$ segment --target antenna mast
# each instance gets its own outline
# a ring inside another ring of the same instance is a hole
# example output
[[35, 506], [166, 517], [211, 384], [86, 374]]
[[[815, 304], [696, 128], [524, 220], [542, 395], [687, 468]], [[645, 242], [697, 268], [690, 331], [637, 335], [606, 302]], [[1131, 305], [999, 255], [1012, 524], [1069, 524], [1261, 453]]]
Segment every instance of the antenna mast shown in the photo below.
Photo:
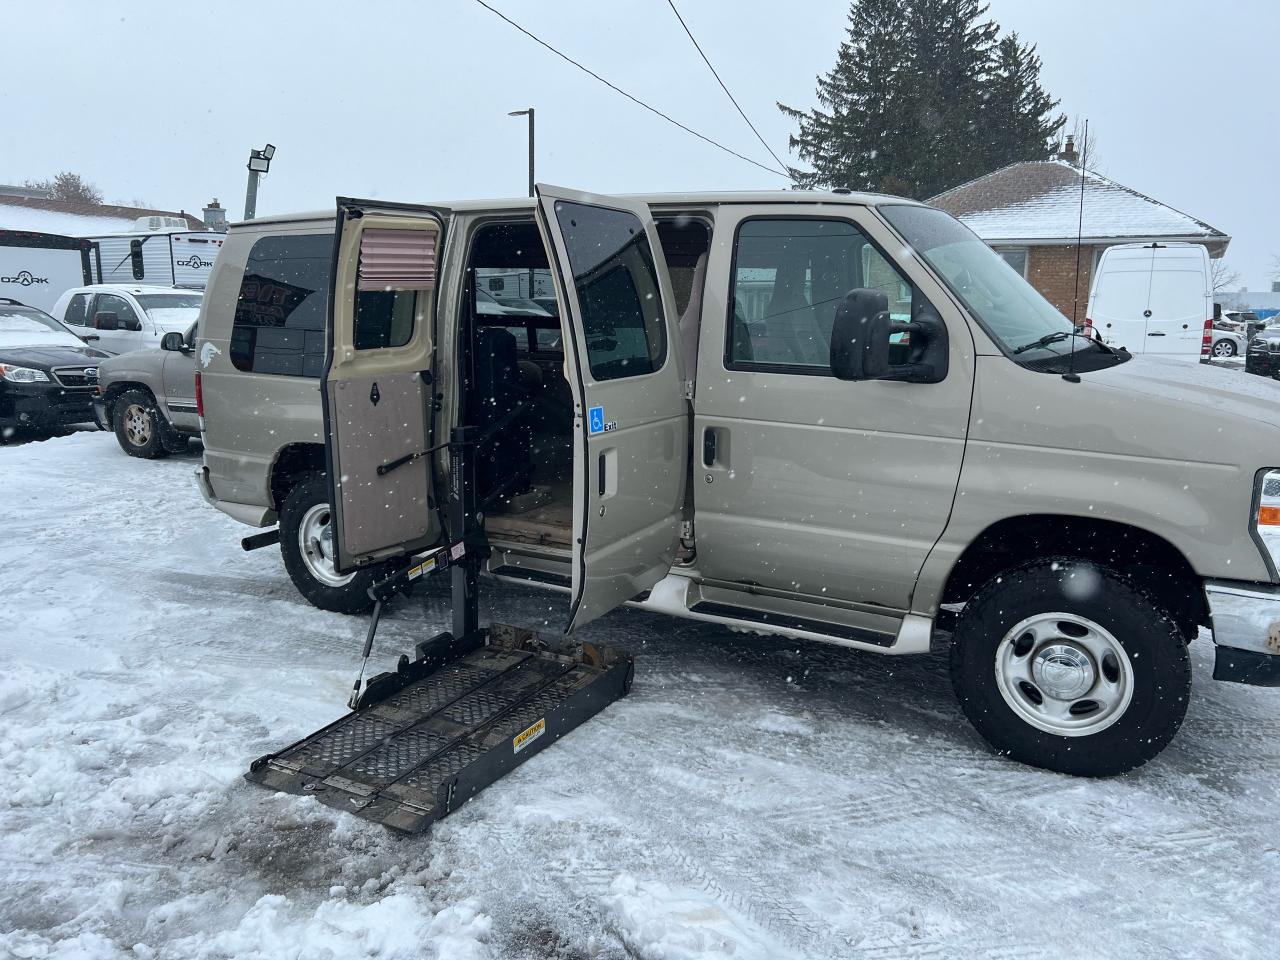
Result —
[[1078, 310], [1080, 266], [1082, 243], [1082, 230], [1088, 144], [1088, 119], [1084, 123], [1083, 143], [1081, 149], [1080, 199], [1079, 203], [1078, 226], [1076, 249], [1076, 261], [1075, 280], [1073, 296], [1073, 314], [1072, 318], [1073, 326], [1078, 324]]
[[1088, 119], [1084, 124], [1083, 143], [1081, 147], [1080, 169], [1080, 193], [1076, 250], [1076, 261], [1073, 298], [1073, 313], [1072, 320], [1073, 326], [1068, 373], [1063, 377], [1071, 382], [1079, 382], [1079, 378], [1074, 369], [1076, 349], [1074, 338], [1078, 329], [1078, 307], [1084, 200], [1086, 177], [1086, 167], [1088, 144]]

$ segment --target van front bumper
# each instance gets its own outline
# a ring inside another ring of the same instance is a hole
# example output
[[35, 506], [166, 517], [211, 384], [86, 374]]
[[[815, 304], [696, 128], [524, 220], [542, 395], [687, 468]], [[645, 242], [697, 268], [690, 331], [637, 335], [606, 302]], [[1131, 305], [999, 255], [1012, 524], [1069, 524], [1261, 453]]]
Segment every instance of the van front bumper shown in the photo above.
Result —
[[1280, 686], [1280, 586], [1222, 581], [1207, 581], [1205, 587], [1210, 608], [1216, 652], [1213, 679], [1264, 686]]

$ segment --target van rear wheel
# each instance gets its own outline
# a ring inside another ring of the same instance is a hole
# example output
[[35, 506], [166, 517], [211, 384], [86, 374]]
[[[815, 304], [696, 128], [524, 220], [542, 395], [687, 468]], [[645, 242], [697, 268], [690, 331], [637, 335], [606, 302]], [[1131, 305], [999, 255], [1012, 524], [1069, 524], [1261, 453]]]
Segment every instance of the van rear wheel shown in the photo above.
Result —
[[328, 486], [323, 474], [310, 474], [290, 490], [280, 510], [280, 545], [285, 566], [296, 588], [308, 602], [321, 609], [343, 613], [360, 613], [369, 610], [373, 604], [366, 591], [384, 570], [382, 565], [362, 569], [353, 573], [339, 574], [334, 567], [334, 540]]
[[965, 608], [954, 632], [950, 676], [962, 709], [975, 728], [1000, 753], [1037, 767], [1080, 776], [1109, 776], [1132, 770], [1154, 757], [1170, 742], [1185, 716], [1190, 687], [1190, 665], [1184, 636], [1160, 602], [1113, 570], [1081, 560], [1063, 559], [1032, 562], [1005, 572], [982, 587]]

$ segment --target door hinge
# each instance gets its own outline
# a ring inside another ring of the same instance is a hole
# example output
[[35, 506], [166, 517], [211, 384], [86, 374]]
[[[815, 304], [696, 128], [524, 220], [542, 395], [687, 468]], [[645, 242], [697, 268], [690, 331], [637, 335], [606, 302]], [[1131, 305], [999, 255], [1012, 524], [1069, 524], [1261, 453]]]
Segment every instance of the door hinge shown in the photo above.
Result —
[[680, 529], [680, 539], [688, 541], [693, 539], [693, 522], [685, 520], [681, 522]]
[[683, 396], [685, 400], [694, 400], [694, 395], [695, 381], [691, 380], [686, 380], [682, 382]]

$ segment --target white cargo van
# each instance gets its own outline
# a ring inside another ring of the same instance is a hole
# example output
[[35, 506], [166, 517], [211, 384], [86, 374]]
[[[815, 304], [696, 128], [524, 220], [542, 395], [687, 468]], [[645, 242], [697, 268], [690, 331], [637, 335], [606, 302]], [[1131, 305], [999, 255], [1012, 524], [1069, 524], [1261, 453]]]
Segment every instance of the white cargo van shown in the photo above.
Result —
[[1119, 244], [1102, 251], [1090, 293], [1085, 324], [1098, 334], [1107, 345], [1126, 348], [1130, 353], [1208, 360], [1212, 346], [1213, 308], [1209, 258], [1205, 246], [1188, 243]]

